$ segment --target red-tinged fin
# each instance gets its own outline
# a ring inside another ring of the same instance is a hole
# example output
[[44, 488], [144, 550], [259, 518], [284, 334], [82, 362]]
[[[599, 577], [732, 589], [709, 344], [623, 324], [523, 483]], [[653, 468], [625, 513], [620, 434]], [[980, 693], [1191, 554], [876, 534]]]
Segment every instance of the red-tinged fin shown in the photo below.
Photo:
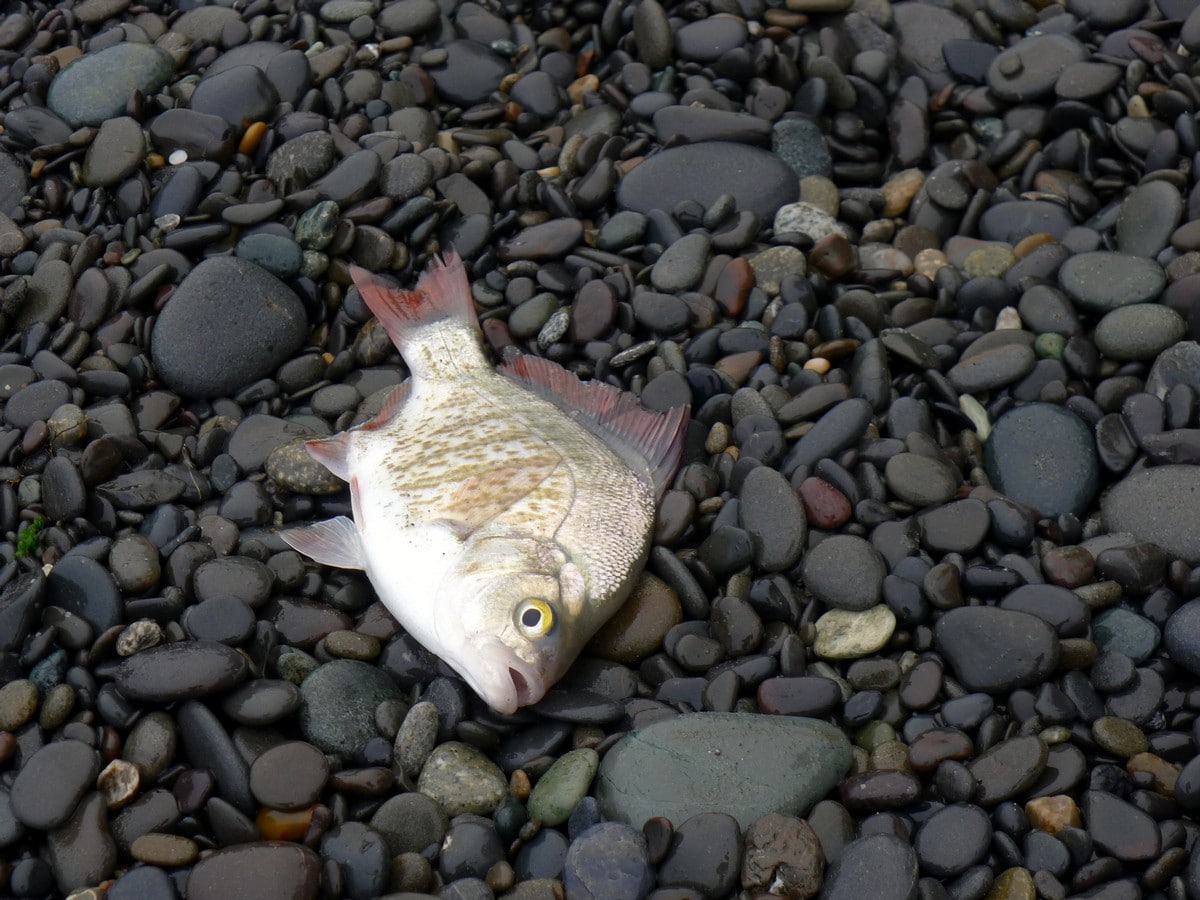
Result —
[[343, 432], [328, 438], [316, 439], [305, 442], [305, 446], [309, 454], [337, 477], [343, 480], [350, 480], [350, 472], [351, 432]]
[[353, 431], [374, 431], [386, 427], [400, 412], [410, 396], [412, 388], [412, 381], [408, 380], [399, 385], [389, 394], [379, 412], [372, 418], [355, 427]]
[[293, 548], [320, 563], [340, 568], [353, 569], [365, 569], [365, 556], [354, 522], [346, 516], [339, 517], [279, 532], [279, 536]]
[[677, 407], [665, 412], [655, 412], [642, 407], [634, 397], [602, 382], [583, 382], [559, 365], [539, 357], [524, 355], [503, 364], [500, 371], [556, 405], [609, 444], [637, 472], [647, 472], [657, 496], [661, 500], [680, 461], [689, 415], [688, 407]]
[[468, 280], [462, 260], [455, 251], [449, 250], [439, 259], [435, 257], [420, 277], [414, 290], [404, 290], [389, 280], [356, 266], [351, 267], [350, 273], [367, 306], [383, 326], [395, 345], [399, 348], [406, 334], [417, 325], [444, 319], [456, 319], [478, 326]]

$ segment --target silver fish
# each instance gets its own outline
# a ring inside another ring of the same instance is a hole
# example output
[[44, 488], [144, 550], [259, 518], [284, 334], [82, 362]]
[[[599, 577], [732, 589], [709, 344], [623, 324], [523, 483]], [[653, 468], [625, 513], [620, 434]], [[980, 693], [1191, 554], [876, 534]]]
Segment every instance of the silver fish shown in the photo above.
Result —
[[290, 545], [325, 565], [364, 570], [387, 608], [410, 634], [456, 669], [489, 705], [503, 714], [537, 702], [564, 673], [596, 630], [622, 605], [647, 557], [657, 504], [679, 461], [688, 415], [686, 407], [655, 414], [608, 384], [581, 381], [559, 366], [538, 357], [520, 356], [497, 371], [487, 359], [463, 264], [454, 253], [428, 267], [413, 291], [404, 291], [360, 268], [350, 272], [364, 299], [403, 356], [411, 372], [374, 420], [332, 437], [307, 443], [310, 454], [350, 485], [353, 519], [341, 517], [281, 532]]

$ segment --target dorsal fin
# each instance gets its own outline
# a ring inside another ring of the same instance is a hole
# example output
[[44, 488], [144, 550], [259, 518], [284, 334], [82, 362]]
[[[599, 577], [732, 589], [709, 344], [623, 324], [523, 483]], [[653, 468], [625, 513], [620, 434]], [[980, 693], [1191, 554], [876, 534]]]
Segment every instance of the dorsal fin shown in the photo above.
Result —
[[413, 380], [409, 379], [395, 387], [387, 397], [378, 413], [373, 417], [357, 426], [352, 430], [359, 431], [374, 431], [384, 427], [392, 421], [399, 413], [411, 394]]
[[435, 257], [420, 277], [414, 290], [404, 290], [391, 281], [357, 266], [351, 266], [350, 273], [366, 304], [398, 348], [407, 331], [420, 324], [450, 318], [468, 322], [477, 328], [478, 323], [463, 262], [455, 251], [449, 249], [441, 259]]
[[688, 407], [677, 407], [665, 412], [655, 412], [642, 407], [634, 397], [602, 382], [593, 381], [585, 383], [559, 365], [539, 357], [524, 355], [505, 363], [500, 371], [556, 405], [599, 436], [630, 464], [634, 471], [647, 474], [660, 500], [680, 460], [689, 413]]

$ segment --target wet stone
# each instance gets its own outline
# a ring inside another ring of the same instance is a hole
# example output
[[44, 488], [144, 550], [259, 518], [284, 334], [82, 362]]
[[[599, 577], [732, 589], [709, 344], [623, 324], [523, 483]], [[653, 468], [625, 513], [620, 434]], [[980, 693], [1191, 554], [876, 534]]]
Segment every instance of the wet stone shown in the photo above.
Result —
[[1094, 617], [1092, 623], [1093, 640], [1104, 653], [1116, 653], [1138, 665], [1147, 660], [1158, 647], [1160, 640], [1160, 629], [1149, 619], [1120, 607], [1105, 610]]
[[1118, 308], [1109, 312], [1097, 323], [1094, 335], [1096, 346], [1105, 356], [1115, 360], [1151, 360], [1164, 350], [1173, 345], [1185, 335], [1187, 327], [1182, 317], [1171, 308], [1156, 304], [1135, 304]]
[[121, 595], [112, 577], [106, 569], [94, 560], [80, 554], [62, 560], [54, 567], [46, 581], [49, 605], [58, 607], [84, 619], [91, 625], [95, 633], [99, 634], [122, 622], [124, 612]]
[[47, 105], [72, 126], [87, 125], [101, 125], [107, 120], [122, 115], [131, 93], [138, 91], [151, 96], [174, 75], [174, 65], [171, 56], [158, 47], [145, 43], [121, 42], [94, 53], [83, 55], [60, 71], [51, 83], [47, 96]]
[[1033, 737], [1017, 737], [1002, 742], [983, 752], [967, 765], [976, 782], [975, 800], [985, 806], [993, 806], [1005, 800], [1020, 796], [1032, 787], [1045, 769], [1048, 757], [1048, 748], [1040, 739]]
[[137, 169], [145, 155], [145, 140], [141, 124], [129, 117], [123, 116], [106, 120], [100, 127], [84, 159], [82, 175], [85, 184], [91, 187], [105, 187], [117, 184]]
[[690, 817], [676, 828], [666, 857], [659, 866], [658, 879], [660, 886], [684, 887], [696, 890], [706, 897], [729, 896], [738, 884], [742, 857], [741, 836], [737, 820], [725, 813], [709, 812]]
[[321, 842], [320, 850], [322, 858], [336, 863], [344, 875], [346, 892], [349, 897], [380, 897], [387, 888], [390, 859], [386, 842], [382, 835], [360, 822], [348, 821], [330, 831]]
[[1150, 860], [1158, 856], [1161, 849], [1161, 838], [1158, 826], [1148, 814], [1129, 803], [1110, 793], [1100, 790], [1090, 790], [1083, 794], [1080, 809], [1087, 830], [1099, 851], [1106, 853], [1123, 862], [1132, 862]]
[[66, 823], [87, 791], [94, 783], [99, 770], [99, 760], [94, 749], [78, 740], [59, 740], [48, 744], [33, 754], [18, 772], [11, 791], [12, 812], [16, 819], [28, 827], [46, 830], [59, 827]]
[[934, 813], [921, 827], [913, 844], [921, 869], [938, 878], [948, 878], [958, 875], [982, 860], [986, 856], [992, 837], [992, 825], [986, 812], [973, 804], [951, 804]]
[[387, 674], [374, 666], [354, 660], [334, 660], [318, 667], [301, 684], [300, 728], [306, 739], [324, 751], [349, 756], [375, 735], [374, 718], [375, 710], [381, 702], [400, 697], [399, 689]]
[[153, 356], [156, 370], [173, 389], [187, 396], [210, 397], [225, 395], [273, 370], [299, 347], [308, 329], [305, 311], [293, 292], [259, 266], [234, 257], [209, 258], [195, 267], [178, 287], [156, 321], [153, 336]]
[[1088, 52], [1084, 45], [1073, 37], [1063, 34], [1043, 34], [1028, 37], [998, 55], [988, 68], [987, 85], [1000, 99], [1012, 102], [1023, 102], [1035, 99], [1050, 92], [1066, 67], [1087, 58]]
[[430, 69], [429, 74], [439, 94], [447, 100], [457, 104], [470, 105], [482, 101], [499, 86], [500, 81], [508, 73], [508, 67], [504, 60], [484, 45], [472, 40], [455, 40], [445, 44], [446, 64]]
[[531, 819], [538, 820], [551, 827], [559, 825], [566, 821], [577, 804], [585, 795], [599, 765], [599, 757], [595, 751], [589, 748], [583, 748], [566, 753], [558, 759], [536, 784], [528, 800], [528, 811]]
[[1166, 277], [1161, 266], [1153, 260], [1125, 254], [1097, 251], [1073, 255], [1059, 268], [1058, 279], [1063, 289], [1086, 310], [1093, 313], [1103, 313], [1124, 306], [1155, 300], [1165, 287]]
[[1195, 528], [1195, 511], [1200, 493], [1200, 470], [1193, 466], [1167, 465], [1149, 468], [1135, 473], [1119, 481], [1102, 499], [1101, 508], [1106, 528], [1113, 532], [1127, 532], [1142, 540], [1156, 544], [1170, 554], [1193, 564], [1200, 563], [1200, 529]]
[[749, 535], [754, 548], [755, 562], [764, 571], [783, 571], [795, 564], [802, 553], [807, 533], [804, 509], [797, 494], [779, 472], [765, 466], [760, 466], [751, 471], [744, 480], [739, 496], [742, 526]]
[[980, 606], [951, 609], [939, 619], [935, 629], [935, 643], [941, 653], [951, 664], [960, 682], [969, 690], [1002, 693], [1018, 687], [1040, 683], [1055, 669], [1059, 658], [1059, 641], [1053, 629], [1043, 621], [1026, 613]]
[[616, 195], [617, 203], [625, 209], [645, 213], [657, 209], [670, 211], [685, 200], [693, 200], [706, 208], [724, 194], [734, 195], [738, 209], [750, 210], [765, 221], [771, 220], [779, 206], [798, 199], [798, 182], [791, 168], [770, 152], [747, 145], [721, 142], [701, 142], [660, 151], [639, 164], [622, 179]]
[[[744, 828], [770, 810], [801, 815], [842, 777], [850, 762], [849, 746], [840, 732], [817, 720], [717, 713], [697, 713], [660, 721], [630, 733], [603, 757], [595, 791], [604, 817], [638, 826], [656, 814], [682, 822], [694, 814], [719, 808], [734, 816]], [[745, 785], [734, 800], [727, 789], [730, 783]]]
[[192, 870], [187, 881], [188, 900], [251, 900], [267, 896], [284, 896], [298, 900], [316, 900], [320, 885], [320, 862], [315, 852], [299, 844], [283, 842], [259, 842], [221, 849], [199, 861]]
[[145, 650], [126, 659], [116, 671], [116, 684], [123, 695], [133, 700], [165, 702], [204, 696], [226, 690], [242, 681], [249, 670], [245, 657], [223, 644], [210, 641], [178, 641]]
[[813, 649], [817, 656], [823, 659], [855, 659], [865, 657], [882, 649], [891, 638], [895, 630], [897, 622], [895, 613], [885, 604], [879, 604], [866, 610], [856, 611], [841, 609], [833, 609], [823, 614], [815, 624], [817, 636]]
[[881, 554], [864, 539], [849, 535], [838, 535], [823, 540], [804, 557], [804, 582], [809, 591], [831, 607], [854, 611], [862, 611], [878, 604], [881, 597], [883, 580], [887, 573], [886, 564]]
[[80, 888], [100, 883], [109, 877], [117, 863], [117, 846], [110, 834], [103, 797], [97, 792], [93, 792], [80, 802], [70, 819], [49, 834], [47, 841], [47, 856], [59, 888], [64, 894]]
[[1098, 489], [1099, 467], [1093, 434], [1086, 424], [1069, 410], [1048, 404], [1032, 403], [1010, 411], [996, 422], [985, 446], [985, 466], [995, 488], [1015, 500], [1033, 507], [1045, 516], [1055, 516], [1065, 513], [1082, 514], [1088, 507]]
[[1153, 257], [1166, 246], [1183, 213], [1184, 203], [1179, 190], [1165, 181], [1153, 180], [1134, 188], [1123, 200], [1118, 214], [1116, 226], [1117, 247], [1122, 252], [1136, 256]]
[[827, 871], [821, 895], [828, 900], [849, 900], [869, 896], [884, 900], [905, 900], [915, 896], [918, 873], [918, 859], [909, 844], [895, 835], [875, 834], [853, 840], [844, 847], [840, 856]]
[[924, 510], [917, 518], [923, 545], [937, 551], [966, 553], [977, 547], [983, 540], [990, 526], [990, 518], [986, 506], [977, 499], [969, 498]]
[[408, 852], [422, 852], [432, 844], [440, 844], [444, 837], [448, 826], [448, 820], [445, 811], [433, 800], [423, 794], [413, 792], [390, 797], [379, 807], [370, 820], [371, 827], [385, 838], [391, 852], [395, 855]]
[[465, 744], [452, 741], [438, 746], [429, 757], [422, 770], [417, 785], [419, 791], [434, 800], [451, 816], [468, 813], [487, 815], [494, 811], [505, 794], [507, 782], [501, 770], [478, 750]]
[[255, 760], [250, 769], [250, 788], [257, 800], [267, 806], [282, 810], [295, 810], [304, 809], [316, 800], [328, 779], [329, 769], [325, 755], [314, 746], [305, 742], [295, 741], [278, 745], [265, 751]]

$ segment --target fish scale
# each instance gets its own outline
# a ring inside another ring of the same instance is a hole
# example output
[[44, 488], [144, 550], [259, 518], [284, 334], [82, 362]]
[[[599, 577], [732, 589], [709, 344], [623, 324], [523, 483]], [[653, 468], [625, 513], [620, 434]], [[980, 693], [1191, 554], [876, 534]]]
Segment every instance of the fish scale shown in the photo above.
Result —
[[652, 413], [607, 384], [583, 383], [557, 365], [535, 357], [517, 358], [498, 373], [487, 360], [462, 262], [453, 256], [426, 271], [414, 292], [401, 291], [359, 269], [352, 272], [364, 298], [402, 354], [412, 374], [372, 421], [331, 438], [308, 442], [310, 453], [351, 485], [354, 522], [343, 517], [282, 532], [286, 542], [322, 563], [364, 570], [386, 606], [406, 630], [455, 668], [494, 709], [506, 713], [539, 700], [630, 593], [648, 553], [657, 500], [679, 461], [687, 410]]

